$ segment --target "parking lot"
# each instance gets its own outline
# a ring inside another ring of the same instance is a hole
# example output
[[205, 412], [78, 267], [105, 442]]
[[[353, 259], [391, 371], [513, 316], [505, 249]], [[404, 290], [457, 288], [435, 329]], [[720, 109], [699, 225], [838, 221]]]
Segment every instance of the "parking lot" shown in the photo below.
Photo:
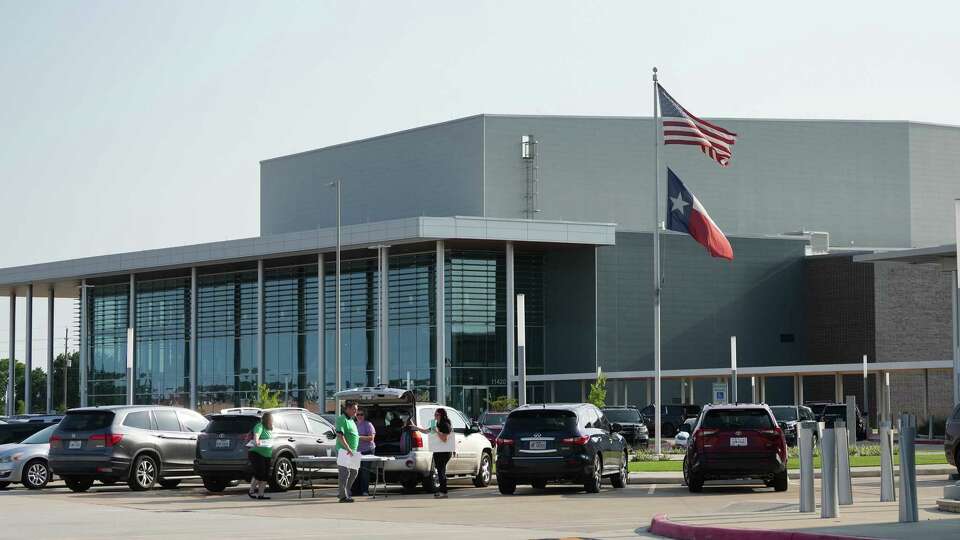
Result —
[[786, 493], [744, 486], [707, 486], [702, 494], [692, 494], [681, 485], [631, 485], [623, 490], [613, 490], [607, 483], [599, 494], [585, 494], [578, 487], [557, 486], [538, 491], [523, 485], [514, 496], [501, 496], [495, 487], [477, 489], [462, 483], [452, 487], [450, 499], [438, 501], [428, 494], [405, 495], [392, 487], [387, 498], [358, 498], [356, 505], [337, 504], [333, 485], [324, 485], [315, 498], [298, 500], [296, 491], [274, 495], [270, 501], [252, 501], [245, 496], [245, 485], [229, 489], [223, 494], [209, 495], [197, 481], [187, 481], [178, 489], [133, 493], [124, 486], [96, 486], [87, 493], [74, 494], [58, 482], [39, 492], [16, 487], [0, 492], [3, 521], [2, 538], [102, 538], [106, 535], [134, 538], [263, 537], [303, 538], [331, 534], [341, 537], [388, 538], [493, 537], [498, 539], [587, 537], [592, 538], [628, 538], [648, 535], [645, 530], [654, 514], [665, 513], [673, 520], [699, 524], [719, 523], [737, 527], [824, 530], [854, 534], [868, 523], [874, 537], [902, 538], [906, 535], [922, 535], [926, 539], [955, 538], [960, 528], [960, 516], [936, 512], [934, 503], [948, 480], [938, 477], [918, 480], [922, 523], [906, 526], [896, 525], [896, 504], [871, 502], [879, 499], [879, 479], [855, 479], [855, 509], [843, 508], [839, 520], [822, 520], [796, 512], [798, 493], [795, 481]]

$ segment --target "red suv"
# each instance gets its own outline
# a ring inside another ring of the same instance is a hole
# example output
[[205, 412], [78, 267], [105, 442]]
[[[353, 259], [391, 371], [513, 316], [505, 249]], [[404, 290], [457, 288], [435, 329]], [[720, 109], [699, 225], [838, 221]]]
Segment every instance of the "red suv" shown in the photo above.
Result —
[[755, 404], [705, 406], [698, 420], [688, 444], [683, 466], [684, 478], [691, 492], [701, 492], [706, 480], [751, 479], [762, 480], [767, 487], [774, 487], [776, 491], [786, 491], [788, 487], [787, 472], [787, 447], [783, 431], [778, 425], [769, 407]]

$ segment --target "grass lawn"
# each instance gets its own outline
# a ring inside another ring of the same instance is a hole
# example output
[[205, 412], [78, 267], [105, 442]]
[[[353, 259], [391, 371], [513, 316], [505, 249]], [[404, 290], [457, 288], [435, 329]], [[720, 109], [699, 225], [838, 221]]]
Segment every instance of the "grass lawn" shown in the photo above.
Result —
[[[628, 469], [632, 472], [682, 472], [682, 461], [676, 460], [669, 461], [653, 461], [631, 462]], [[946, 459], [944, 453], [916, 453], [916, 465], [946, 465]], [[880, 456], [861, 456], [851, 455], [850, 459], [851, 467], [880, 466]], [[799, 469], [799, 460], [791, 457], [788, 462], [789, 469]], [[818, 455], [814, 459], [814, 468], [820, 468], [820, 459]], [[895, 464], [899, 463], [899, 456], [895, 454], [894, 459]]]

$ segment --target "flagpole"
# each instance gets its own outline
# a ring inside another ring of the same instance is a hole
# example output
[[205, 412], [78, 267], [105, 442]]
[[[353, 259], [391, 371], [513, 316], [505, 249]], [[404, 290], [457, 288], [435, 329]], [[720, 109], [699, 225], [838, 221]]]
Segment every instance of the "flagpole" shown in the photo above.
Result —
[[656, 455], [662, 455], [661, 420], [661, 327], [660, 313], [661, 309], [661, 275], [659, 237], [660, 222], [659, 208], [660, 204], [659, 185], [660, 160], [659, 155], [659, 129], [657, 68], [653, 66], [653, 120], [655, 181], [653, 202], [654, 206], [653, 256], [654, 266], [653, 278], [654, 284], [654, 358], [655, 380], [655, 415], [654, 422]]

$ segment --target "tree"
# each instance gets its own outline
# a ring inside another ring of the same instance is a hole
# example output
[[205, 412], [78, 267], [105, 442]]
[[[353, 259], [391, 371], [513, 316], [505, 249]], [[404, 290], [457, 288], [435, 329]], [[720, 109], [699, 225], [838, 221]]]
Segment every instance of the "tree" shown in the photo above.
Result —
[[607, 378], [603, 373], [599, 373], [595, 382], [591, 386], [588, 398], [588, 401], [592, 404], [600, 408], [605, 407], [606, 392], [606, 384]]
[[[47, 374], [42, 368], [36, 367], [31, 372], [31, 412], [41, 412], [45, 410], [46, 404], [46, 390]], [[16, 361], [15, 372], [15, 384], [17, 400], [16, 409], [20, 415], [25, 412], [25, 402], [23, 394], [24, 389], [25, 367], [24, 362]], [[0, 399], [0, 410], [5, 410], [9, 360], [3, 358], [0, 362], [0, 388], [4, 389]], [[79, 379], [78, 354], [74, 352], [74, 357], [71, 375], [72, 380], [67, 382], [72, 386], [73, 404], [79, 404], [79, 389], [78, 385]], [[62, 379], [63, 364], [62, 355], [55, 360], [54, 369], [54, 383]], [[56, 393], [56, 385], [55, 383], [53, 404], [62, 403], [62, 381], [59, 394]]]
[[[0, 359], [0, 386], [3, 389], [2, 396], [0, 396], [0, 411], [6, 411], [9, 379], [9, 359]], [[23, 389], [25, 366], [22, 362], [14, 360], [15, 364], [15, 377], [14, 382], [17, 399], [22, 399], [23, 395]]]
[[490, 411], [502, 412], [509, 411], [516, 407], [518, 403], [516, 399], [504, 396], [500, 396], [493, 399], [488, 399], [487, 403]]
[[[54, 361], [52, 393], [52, 403], [55, 410], [63, 412], [72, 407], [78, 407], [80, 403], [79, 380], [80, 371], [79, 366], [79, 352], [77, 351], [66, 356], [62, 353], [57, 356]], [[64, 404], [64, 374], [65, 370], [67, 376], [66, 380], [67, 384], [67, 402]], [[68, 370], [66, 366], [69, 357], [71, 365]]]
[[258, 394], [253, 406], [262, 409], [268, 409], [280, 407], [280, 391], [272, 392], [266, 384], [261, 384], [258, 388]]

